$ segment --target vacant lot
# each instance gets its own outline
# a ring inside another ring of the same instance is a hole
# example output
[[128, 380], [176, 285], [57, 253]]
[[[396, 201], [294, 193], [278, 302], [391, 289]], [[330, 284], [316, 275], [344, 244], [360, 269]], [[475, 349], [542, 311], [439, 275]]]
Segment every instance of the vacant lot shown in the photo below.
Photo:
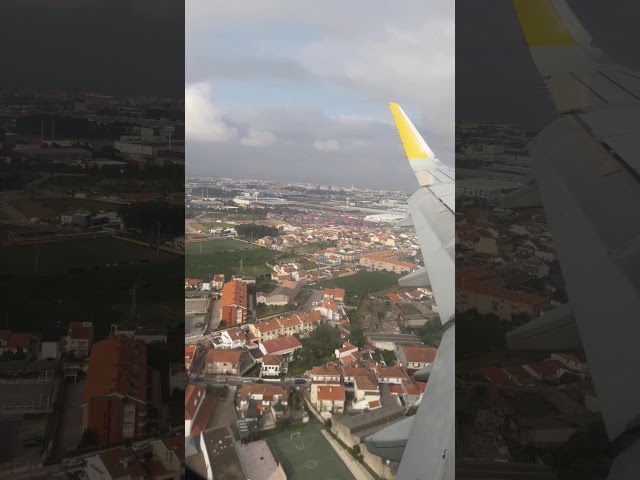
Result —
[[[257, 276], [272, 272], [266, 264], [276, 258], [281, 258], [284, 254], [280, 252], [254, 246], [250, 250], [248, 244], [233, 240], [225, 239], [199, 243], [188, 243], [186, 247], [185, 270], [185, 276], [195, 278], [202, 278], [208, 275], [221, 273], [229, 277], [240, 272], [240, 263], [242, 259], [244, 275]], [[227, 248], [223, 248], [224, 244], [217, 242], [226, 242]], [[233, 246], [234, 250], [230, 250], [228, 246]], [[202, 253], [199, 252], [202, 246]]]
[[332, 280], [319, 282], [317, 285], [318, 288], [334, 288], [336, 287], [345, 289], [346, 293], [351, 295], [365, 293], [373, 293], [379, 291], [397, 284], [399, 276], [395, 274], [387, 272], [374, 272], [362, 271], [352, 275]]

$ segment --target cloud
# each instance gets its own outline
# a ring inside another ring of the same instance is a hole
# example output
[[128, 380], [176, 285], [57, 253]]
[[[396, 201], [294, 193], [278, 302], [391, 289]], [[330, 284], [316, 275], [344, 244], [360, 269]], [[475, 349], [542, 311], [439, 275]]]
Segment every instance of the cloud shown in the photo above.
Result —
[[277, 141], [277, 137], [272, 133], [266, 130], [259, 130], [254, 128], [250, 128], [247, 135], [241, 139], [240, 143], [246, 146], [253, 147], [266, 147], [272, 145]]
[[187, 139], [205, 142], [228, 142], [238, 138], [238, 132], [236, 128], [228, 125], [225, 121], [221, 111], [214, 101], [212, 86], [209, 83], [201, 82], [185, 87], [185, 103], [186, 133]]
[[[214, 157], [224, 163], [218, 171], [237, 176], [256, 170], [273, 178], [392, 186], [415, 190], [417, 184], [406, 159], [386, 104], [393, 101], [401, 104], [439, 158], [448, 163], [454, 159], [455, 31], [454, 25], [455, 3], [441, 0], [406, 0], [400, 7], [397, 2], [386, 0], [372, 3], [368, 0], [312, 2], [292, 2], [281, 0], [214, 2], [207, 0], [189, 0], [186, 10], [186, 75], [189, 81], [211, 81], [226, 109], [217, 115], [226, 127], [238, 133], [234, 141], [191, 150], [186, 171], [201, 174], [208, 159]], [[259, 159], [245, 146], [261, 146]]]
[[324, 151], [331, 152], [341, 150], [341, 147], [337, 140], [333, 139], [329, 139], [327, 140], [317, 140], [312, 143], [313, 148], [319, 151]]

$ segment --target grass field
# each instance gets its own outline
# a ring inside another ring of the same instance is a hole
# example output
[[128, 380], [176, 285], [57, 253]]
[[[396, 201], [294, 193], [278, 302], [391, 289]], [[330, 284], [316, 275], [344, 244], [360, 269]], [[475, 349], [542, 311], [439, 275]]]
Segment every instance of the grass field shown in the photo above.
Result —
[[331, 280], [319, 282], [316, 286], [318, 288], [341, 288], [345, 289], [346, 293], [352, 295], [364, 293], [372, 293], [396, 285], [398, 281], [399, 276], [393, 273], [376, 271], [372, 272], [362, 271], [353, 275]]
[[[156, 255], [155, 249], [131, 243], [109, 238], [94, 239], [49, 243], [34, 245], [15, 246], [0, 249], [0, 263], [2, 267], [2, 274], [14, 274], [35, 273], [36, 259], [36, 250], [37, 254], [38, 273], [45, 274], [51, 274], [68, 273], [71, 268], [83, 268], [104, 267], [108, 264], [144, 260], [155, 261]], [[173, 261], [180, 257], [160, 250], [158, 258], [160, 262]]]
[[115, 210], [120, 205], [115, 203], [86, 199], [56, 198], [47, 198], [43, 199], [19, 199], [9, 202], [13, 207], [27, 217], [34, 217], [38, 218], [59, 215], [72, 208], [87, 210], [92, 213], [96, 213], [100, 210]]
[[181, 257], [160, 252], [160, 261], [107, 267], [106, 264], [149, 258], [149, 250], [136, 245], [111, 239], [99, 239], [39, 245], [38, 250], [39, 275], [35, 276], [35, 246], [20, 246], [0, 249], [0, 289], [3, 293], [2, 323], [6, 330], [42, 331], [45, 325], [60, 321], [64, 326], [70, 321], [94, 321], [97, 336], [106, 334], [111, 323], [120, 323], [123, 312], [128, 312], [131, 301], [130, 288], [138, 280], [136, 294], [140, 324], [154, 324], [160, 326], [177, 326], [174, 306], [169, 313], [167, 305], [184, 305], [183, 290], [184, 263]]
[[249, 248], [249, 244], [230, 239], [222, 239], [205, 242], [186, 243], [185, 276], [195, 278], [199, 278], [209, 275], [221, 273], [229, 277], [240, 272], [240, 262], [242, 258], [244, 275], [255, 276], [272, 272], [265, 262], [271, 261], [275, 258], [283, 256], [283, 252], [257, 247]]
[[321, 427], [316, 424], [310, 424], [300, 430], [300, 439], [292, 439], [291, 435], [294, 431], [290, 430], [282, 434], [267, 439], [267, 443], [277, 462], [281, 464], [289, 480], [355, 480], [355, 478], [330, 445], [321, 432]]

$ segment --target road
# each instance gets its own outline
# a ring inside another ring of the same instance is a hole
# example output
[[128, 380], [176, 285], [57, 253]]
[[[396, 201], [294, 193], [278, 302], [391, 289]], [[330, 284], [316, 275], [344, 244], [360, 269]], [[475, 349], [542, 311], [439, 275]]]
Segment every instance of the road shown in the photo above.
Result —
[[307, 312], [311, 311], [313, 308], [313, 303], [319, 301], [323, 298], [324, 294], [323, 290], [311, 290], [311, 294], [307, 300], [302, 308], [302, 311]]
[[220, 320], [220, 305], [219, 307], [220, 300], [218, 299], [216, 300], [212, 300], [210, 304], [210, 309], [208, 322], [207, 326], [207, 330], [204, 334], [208, 334], [214, 331], [219, 326]]

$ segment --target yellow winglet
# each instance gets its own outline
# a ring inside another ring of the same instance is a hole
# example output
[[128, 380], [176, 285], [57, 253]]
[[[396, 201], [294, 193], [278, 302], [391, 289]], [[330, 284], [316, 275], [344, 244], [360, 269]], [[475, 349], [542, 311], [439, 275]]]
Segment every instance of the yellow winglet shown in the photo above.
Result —
[[576, 45], [576, 42], [567, 29], [554, 7], [549, 0], [512, 0], [515, 8], [528, 45], [533, 47], [544, 46], [563, 46]]
[[389, 105], [397, 128], [408, 159], [425, 158], [429, 158], [417, 137], [417, 133], [412, 125], [398, 104], [394, 103], [390, 103]]

